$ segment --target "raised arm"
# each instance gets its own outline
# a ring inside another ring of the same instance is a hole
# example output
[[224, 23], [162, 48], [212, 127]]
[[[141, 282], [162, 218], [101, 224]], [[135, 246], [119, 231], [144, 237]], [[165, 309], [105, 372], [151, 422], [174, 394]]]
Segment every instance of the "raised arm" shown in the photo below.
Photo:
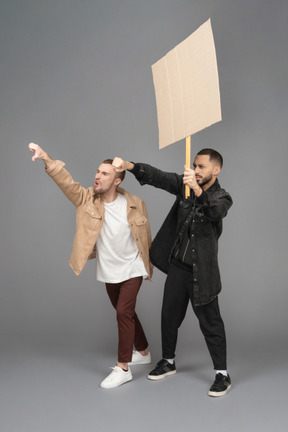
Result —
[[31, 152], [35, 152], [32, 158], [33, 163], [37, 159], [43, 160], [45, 167], [45, 171], [54, 181], [62, 191], [69, 200], [77, 207], [81, 205], [86, 202], [88, 195], [93, 193], [93, 188], [89, 188], [87, 189], [83, 187], [77, 182], [75, 182], [70, 174], [64, 167], [65, 163], [60, 161], [54, 160], [37, 144], [31, 142], [28, 146]]

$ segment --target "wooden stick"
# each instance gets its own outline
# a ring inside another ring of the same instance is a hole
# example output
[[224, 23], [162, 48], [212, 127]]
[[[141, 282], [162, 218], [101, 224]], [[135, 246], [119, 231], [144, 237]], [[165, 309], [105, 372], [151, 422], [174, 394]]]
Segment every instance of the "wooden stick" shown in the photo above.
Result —
[[[190, 168], [191, 162], [191, 136], [187, 136], [189, 137], [186, 137], [186, 167]], [[190, 195], [190, 189], [188, 185], [185, 185], [185, 198], [188, 198]]]

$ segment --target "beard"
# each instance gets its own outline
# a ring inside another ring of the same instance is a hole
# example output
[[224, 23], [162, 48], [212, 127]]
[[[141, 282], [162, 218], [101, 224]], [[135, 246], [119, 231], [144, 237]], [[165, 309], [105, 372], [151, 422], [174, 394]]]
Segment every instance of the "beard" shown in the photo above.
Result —
[[112, 189], [113, 185], [113, 183], [112, 181], [110, 185], [106, 185], [106, 187], [101, 186], [95, 187], [94, 185], [94, 194], [102, 194], [108, 192]]
[[94, 187], [94, 193], [97, 194], [102, 194], [106, 191], [104, 189], [100, 188], [98, 188]]
[[203, 186], [210, 182], [212, 180], [213, 176], [211, 175], [208, 177], [206, 177], [197, 179], [197, 184], [198, 182], [199, 186]]

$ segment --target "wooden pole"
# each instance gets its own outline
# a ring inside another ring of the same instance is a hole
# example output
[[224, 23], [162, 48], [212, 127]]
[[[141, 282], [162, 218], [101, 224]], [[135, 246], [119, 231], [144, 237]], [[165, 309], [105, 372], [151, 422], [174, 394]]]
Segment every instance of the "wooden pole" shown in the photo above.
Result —
[[[186, 167], [190, 168], [191, 162], [191, 136], [187, 136], [189, 137], [186, 137]], [[185, 185], [185, 198], [188, 198], [190, 195], [190, 189], [188, 185]]]

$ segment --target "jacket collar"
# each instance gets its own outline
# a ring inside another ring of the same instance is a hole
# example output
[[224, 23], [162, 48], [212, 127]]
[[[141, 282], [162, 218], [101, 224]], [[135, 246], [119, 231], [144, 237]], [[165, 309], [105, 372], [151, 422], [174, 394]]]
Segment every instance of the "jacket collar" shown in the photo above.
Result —
[[125, 197], [127, 201], [127, 206], [131, 208], [136, 208], [137, 206], [137, 205], [134, 199], [134, 196], [125, 190], [125, 189], [118, 187], [117, 190], [118, 193], [124, 194]]
[[219, 182], [217, 178], [216, 178], [215, 182], [205, 191], [208, 192], [213, 192], [218, 189], [220, 185], [219, 186]]

